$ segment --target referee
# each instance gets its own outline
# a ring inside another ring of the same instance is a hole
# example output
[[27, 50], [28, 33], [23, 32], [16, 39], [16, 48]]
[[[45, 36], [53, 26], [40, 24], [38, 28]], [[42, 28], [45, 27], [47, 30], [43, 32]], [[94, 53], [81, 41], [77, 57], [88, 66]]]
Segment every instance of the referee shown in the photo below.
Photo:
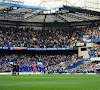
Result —
[[16, 76], [16, 64], [13, 63], [12, 68], [12, 75], [15, 76]]
[[17, 62], [16, 67], [16, 74], [19, 75], [19, 66]]

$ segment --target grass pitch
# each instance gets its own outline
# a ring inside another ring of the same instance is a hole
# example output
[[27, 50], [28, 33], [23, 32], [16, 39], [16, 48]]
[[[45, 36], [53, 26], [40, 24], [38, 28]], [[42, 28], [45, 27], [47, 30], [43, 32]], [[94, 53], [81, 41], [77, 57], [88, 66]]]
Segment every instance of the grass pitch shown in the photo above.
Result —
[[100, 90], [100, 76], [94, 75], [67, 75], [63, 74], [59, 75], [50, 75], [46, 74], [48, 75], [23, 75], [17, 76], [5, 75], [1, 75], [0, 78], [0, 90]]

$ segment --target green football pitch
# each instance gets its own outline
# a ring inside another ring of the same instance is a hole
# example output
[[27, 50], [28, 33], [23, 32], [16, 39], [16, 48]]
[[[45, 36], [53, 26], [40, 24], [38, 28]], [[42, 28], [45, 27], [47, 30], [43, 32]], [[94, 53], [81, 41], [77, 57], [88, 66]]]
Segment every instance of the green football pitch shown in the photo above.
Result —
[[0, 90], [100, 90], [100, 76], [94, 75], [72, 75], [60, 74], [56, 75], [58, 74], [52, 75], [54, 74], [50, 75], [52, 74], [48, 75], [50, 74], [43, 75], [43, 74], [41, 75], [23, 75], [17, 76], [5, 75], [1, 75], [0, 78]]

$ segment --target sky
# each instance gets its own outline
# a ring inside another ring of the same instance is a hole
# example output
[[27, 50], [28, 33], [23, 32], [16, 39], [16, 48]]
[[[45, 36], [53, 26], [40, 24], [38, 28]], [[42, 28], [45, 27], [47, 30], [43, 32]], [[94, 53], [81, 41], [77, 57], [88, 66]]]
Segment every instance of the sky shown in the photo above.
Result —
[[25, 5], [30, 5], [34, 6], [40, 3], [42, 1], [40, 0], [24, 0]]
[[[71, 6], [80, 7], [92, 10], [97, 11], [99, 11], [100, 13], [100, 0], [67, 0], [68, 1], [71, 3]], [[65, 5], [64, 1], [60, 2], [62, 1], [57, 1], [53, 2], [49, 2], [41, 4], [40, 7], [50, 8], [60, 6]], [[16, 1], [24, 1], [24, 5], [37, 6], [43, 1], [41, 0], [13, 0]], [[3, 0], [0, 0], [1, 3]], [[68, 2], [67, 5], [70, 5]], [[11, 0], [7, 0], [9, 1]], [[86, 1], [86, 3], [84, 2]], [[45, 1], [46, 1], [47, 0], [45, 0]], [[49, 1], [50, 1], [51, 0], [49, 0]], [[94, 2], [95, 2], [95, 3], [94, 4]]]
[[[41, 0], [24, 0], [24, 3], [26, 5], [36, 6], [39, 5], [41, 3]], [[41, 5], [43, 7], [55, 7], [55, 6], [61, 6], [64, 2], [48, 2], [48, 4], [46, 3]], [[84, 6], [84, 3], [83, 4], [81, 2], [84, 2], [84, 0], [69, 0], [69, 2], [71, 2], [74, 6], [77, 6], [80, 7], [80, 6], [83, 7]], [[49, 5], [48, 5], [49, 4]]]

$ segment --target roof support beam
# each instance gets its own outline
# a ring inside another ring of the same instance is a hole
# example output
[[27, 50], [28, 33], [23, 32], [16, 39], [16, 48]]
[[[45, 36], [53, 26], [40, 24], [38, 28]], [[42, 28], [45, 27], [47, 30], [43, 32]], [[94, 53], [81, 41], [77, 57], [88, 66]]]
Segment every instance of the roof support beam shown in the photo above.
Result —
[[6, 12], [7, 13], [12, 11], [15, 10], [14, 7], [9, 7], [7, 8], [4, 9], [0, 11], [2, 12]]
[[68, 14], [62, 14], [65, 16], [73, 18], [80, 20], [87, 21], [91, 20], [83, 17], [77, 16], [67, 13]]
[[40, 15], [43, 11], [41, 11], [37, 13], [30, 16], [26, 18], [24, 19], [27, 20], [28, 20]]
[[43, 22], [44, 23], [45, 23], [47, 15], [46, 14]]
[[100, 12], [90, 10], [84, 9], [77, 7], [68, 6], [64, 6], [65, 11], [66, 10], [70, 10], [68, 11], [75, 13], [76, 12], [90, 14], [88, 15], [100, 16]]
[[59, 15], [57, 14], [53, 14], [54, 16], [65, 22], [69, 22], [68, 21]]
[[29, 9], [31, 10], [28, 10], [24, 12], [20, 12], [20, 14], [26, 14], [31, 13], [35, 11], [34, 9]]

